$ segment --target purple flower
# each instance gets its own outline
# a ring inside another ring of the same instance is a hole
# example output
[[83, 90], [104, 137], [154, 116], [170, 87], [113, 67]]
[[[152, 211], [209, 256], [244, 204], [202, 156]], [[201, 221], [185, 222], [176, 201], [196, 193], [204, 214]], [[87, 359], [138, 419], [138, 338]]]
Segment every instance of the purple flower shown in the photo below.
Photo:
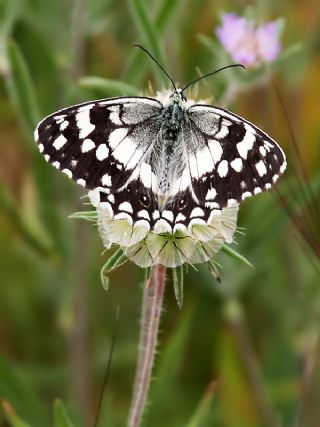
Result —
[[252, 66], [260, 64], [262, 62], [271, 62], [275, 60], [280, 53], [279, 32], [276, 22], [269, 22], [259, 26], [253, 21], [237, 15], [233, 13], [228, 13], [222, 16], [222, 25], [216, 29], [216, 34], [220, 42], [225, 49], [235, 61], [247, 66]]

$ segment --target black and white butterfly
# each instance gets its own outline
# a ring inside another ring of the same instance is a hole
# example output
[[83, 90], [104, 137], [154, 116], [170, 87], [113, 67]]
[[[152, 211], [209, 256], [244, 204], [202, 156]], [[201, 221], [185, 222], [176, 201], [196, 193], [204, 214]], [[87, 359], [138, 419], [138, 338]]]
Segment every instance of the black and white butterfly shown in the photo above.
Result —
[[45, 159], [79, 184], [89, 190], [91, 200], [94, 205], [107, 207], [115, 219], [128, 219], [133, 224], [142, 219], [148, 222], [151, 230], [157, 230], [158, 225], [172, 232], [178, 229], [185, 230], [195, 223], [205, 224], [212, 214], [219, 214], [223, 208], [239, 203], [246, 198], [271, 188], [286, 168], [285, 155], [279, 146], [270, 136], [248, 121], [230, 112], [215, 106], [192, 103], [186, 99], [183, 92], [186, 88], [181, 89], [174, 87], [174, 91], [166, 100], [148, 97], [118, 97], [89, 102], [60, 110], [42, 120], [35, 131], [35, 139]]

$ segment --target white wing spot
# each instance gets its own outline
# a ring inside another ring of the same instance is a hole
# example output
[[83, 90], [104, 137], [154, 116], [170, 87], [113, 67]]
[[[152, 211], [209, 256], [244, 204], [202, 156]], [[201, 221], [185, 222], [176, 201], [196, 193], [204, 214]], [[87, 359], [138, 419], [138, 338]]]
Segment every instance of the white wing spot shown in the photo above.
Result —
[[102, 185], [110, 187], [108, 186], [111, 186], [111, 176], [107, 174], [105, 174], [101, 179]]
[[215, 202], [210, 201], [205, 203], [205, 207], [210, 209], [214, 209], [218, 208], [219, 210], [219, 204]]
[[44, 148], [43, 144], [39, 144], [38, 147], [38, 148], [41, 154], [44, 150]]
[[36, 128], [34, 132], [34, 138], [36, 142], [40, 139], [39, 138], [38, 128]]
[[69, 122], [65, 120], [61, 123], [60, 127], [60, 131], [64, 131], [68, 126], [69, 124]]
[[124, 202], [119, 205], [119, 210], [127, 211], [128, 212], [133, 213], [133, 210], [131, 204], [128, 202]]
[[87, 182], [83, 179], [78, 179], [76, 182], [83, 187], [85, 187], [86, 183]]
[[266, 166], [265, 165], [263, 161], [261, 159], [259, 162], [255, 164], [255, 167], [260, 177], [264, 176], [267, 172]]
[[210, 188], [207, 193], [206, 196], [206, 200], [212, 200], [216, 197], [217, 193], [215, 189], [214, 188]]
[[254, 193], [255, 195], [261, 193], [262, 191], [263, 190], [259, 187], [257, 187], [254, 189]]
[[223, 139], [224, 138], [229, 134], [229, 130], [228, 126], [224, 125], [224, 123], [222, 123], [221, 129], [215, 134], [215, 138], [219, 139]]
[[213, 160], [215, 163], [215, 164], [219, 162], [222, 156], [223, 152], [223, 150], [221, 144], [216, 140], [213, 139], [208, 141], [209, 149], [210, 149]]
[[184, 216], [182, 213], [178, 213], [177, 217], [176, 218], [176, 222], [182, 222], [186, 220], [185, 214]]
[[122, 123], [119, 116], [119, 106], [115, 105], [116, 106], [110, 106], [109, 109], [110, 113], [109, 118], [112, 122], [113, 123], [117, 125], [121, 125]]
[[85, 139], [82, 144], [81, 149], [82, 153], [85, 153], [95, 148], [95, 143], [90, 139]]
[[109, 150], [106, 144], [105, 145], [104, 143], [99, 145], [96, 151], [96, 156], [99, 161], [105, 160], [108, 156], [109, 154]]
[[152, 180], [152, 175], [151, 166], [148, 164], [144, 162], [140, 165], [140, 167], [139, 176], [143, 185], [148, 188], [152, 187], [151, 186]]
[[237, 149], [240, 155], [243, 159], [247, 159], [247, 155], [249, 150], [252, 149], [254, 143], [256, 139], [255, 135], [250, 131], [247, 129], [243, 139], [241, 142], [237, 143]]
[[283, 173], [285, 171], [287, 164], [285, 160], [284, 163], [281, 165], [280, 169], [280, 173]]
[[208, 172], [210, 172], [214, 169], [214, 165], [213, 160], [210, 154], [207, 149], [208, 148], [204, 148], [196, 153], [195, 155], [190, 157], [190, 167], [192, 175], [193, 176], [197, 177], [199, 172], [199, 177], [203, 176], [204, 175]]
[[233, 160], [230, 164], [233, 169], [237, 172], [240, 172], [241, 171], [243, 167], [243, 163], [241, 158], [237, 158]]
[[173, 212], [168, 210], [164, 210], [162, 213], [162, 217], [166, 219], [171, 222], [174, 222], [174, 217]]
[[66, 168], [62, 170], [62, 173], [66, 174], [69, 178], [72, 178], [72, 174], [71, 170], [70, 170]]
[[259, 147], [260, 154], [264, 157], [266, 156], [266, 149], [262, 146]]
[[128, 132], [128, 129], [124, 128], [118, 128], [111, 132], [109, 136], [109, 144], [112, 149], [116, 148], [119, 143], [125, 138]]
[[150, 218], [149, 214], [147, 210], [142, 210], [138, 212], [137, 215], [139, 218], [143, 218], [149, 220], [150, 220]]
[[160, 219], [160, 214], [158, 210], [156, 210], [152, 213], [154, 214], [152, 215], [154, 220], [158, 219], [159, 217]]
[[228, 164], [227, 160], [223, 160], [219, 163], [217, 171], [220, 177], [225, 177], [227, 175], [228, 171]]
[[248, 192], [244, 192], [242, 195], [242, 200], [243, 200], [253, 195], [251, 194], [253, 193], [246, 191]]
[[108, 200], [112, 203], [116, 202], [115, 201], [114, 195], [113, 194], [109, 194], [108, 196]]
[[198, 217], [200, 216], [204, 216], [204, 210], [199, 207], [195, 207], [192, 211], [190, 215], [190, 218]]
[[61, 168], [60, 167], [60, 162], [56, 161], [51, 164], [57, 169]]
[[91, 106], [85, 106], [83, 111], [81, 110], [77, 113], [76, 118], [77, 125], [79, 129], [79, 138], [86, 138], [95, 128], [95, 127], [90, 121], [90, 112]]
[[60, 136], [56, 138], [54, 144], [53, 142], [53, 146], [54, 146], [56, 150], [60, 150], [65, 144], [67, 141], [67, 139], [61, 134]]

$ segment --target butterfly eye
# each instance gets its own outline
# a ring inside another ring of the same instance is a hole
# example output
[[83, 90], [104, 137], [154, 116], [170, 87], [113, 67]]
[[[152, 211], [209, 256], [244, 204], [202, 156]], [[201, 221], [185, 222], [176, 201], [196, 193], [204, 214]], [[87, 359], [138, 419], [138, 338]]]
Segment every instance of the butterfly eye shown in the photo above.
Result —
[[148, 195], [144, 193], [145, 194], [141, 194], [140, 199], [141, 204], [145, 207], [149, 207], [150, 203], [150, 199]]
[[180, 199], [179, 198], [178, 204], [178, 208], [179, 210], [183, 210], [187, 205], [187, 199], [188, 198], [184, 197]]

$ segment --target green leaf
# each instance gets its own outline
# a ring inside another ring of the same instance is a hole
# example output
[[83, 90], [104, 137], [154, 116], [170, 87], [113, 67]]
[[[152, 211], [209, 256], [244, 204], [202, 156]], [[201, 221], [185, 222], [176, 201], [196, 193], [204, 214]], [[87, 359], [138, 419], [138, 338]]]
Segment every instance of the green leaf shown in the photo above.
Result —
[[101, 270], [100, 276], [101, 278], [102, 285], [104, 289], [108, 290], [109, 284], [109, 279], [107, 275], [112, 271], [124, 264], [128, 260], [123, 251], [120, 247], [108, 260], [104, 265]]
[[[209, 384], [198, 405], [187, 426], [188, 427], [200, 427], [204, 425], [209, 425], [208, 419], [211, 408], [215, 393], [215, 382]], [[207, 420], [207, 424], [203, 424], [206, 422]]]
[[8, 422], [11, 427], [31, 427], [30, 425], [25, 422], [17, 415], [12, 407], [8, 402], [3, 400], [2, 403], [3, 410], [5, 415]]
[[173, 269], [173, 281], [174, 291], [178, 306], [180, 310], [181, 310], [183, 306], [183, 302], [184, 288], [183, 290], [184, 284], [184, 275], [183, 266], [180, 266]]
[[94, 211], [82, 211], [76, 212], [68, 216], [69, 219], [83, 219], [92, 222], [96, 222], [98, 219], [98, 215], [95, 209]]
[[[7, 44], [7, 52], [10, 69], [10, 77], [8, 81], [8, 90], [11, 97], [17, 106], [21, 116], [21, 119], [25, 126], [30, 136], [33, 135], [33, 131], [39, 120], [40, 116], [38, 105], [35, 94], [35, 90], [27, 64], [18, 45], [13, 40], [9, 40]], [[36, 146], [34, 143], [34, 149]]]
[[108, 95], [124, 95], [133, 96], [137, 95], [137, 89], [133, 86], [119, 80], [115, 80], [102, 78], [94, 76], [89, 76], [79, 79], [79, 85], [83, 88], [88, 89], [92, 89], [98, 92], [103, 94], [104, 98]]
[[222, 251], [231, 257], [248, 266], [252, 268], [254, 268], [254, 267], [244, 256], [240, 254], [236, 251], [228, 246], [227, 247], [226, 245], [221, 248]]
[[56, 399], [54, 403], [54, 427], [73, 427], [73, 423], [71, 421], [66, 409], [64, 405], [60, 399]]
[[[166, 67], [166, 62], [159, 42], [161, 39], [159, 36], [157, 29], [148, 15], [146, 6], [142, 0], [133, 0], [129, 2], [131, 8], [132, 16], [141, 35], [143, 40], [145, 40], [151, 52], [162, 65], [162, 66]], [[163, 78], [163, 73], [161, 73], [161, 76]], [[157, 76], [160, 76], [158, 73]]]

